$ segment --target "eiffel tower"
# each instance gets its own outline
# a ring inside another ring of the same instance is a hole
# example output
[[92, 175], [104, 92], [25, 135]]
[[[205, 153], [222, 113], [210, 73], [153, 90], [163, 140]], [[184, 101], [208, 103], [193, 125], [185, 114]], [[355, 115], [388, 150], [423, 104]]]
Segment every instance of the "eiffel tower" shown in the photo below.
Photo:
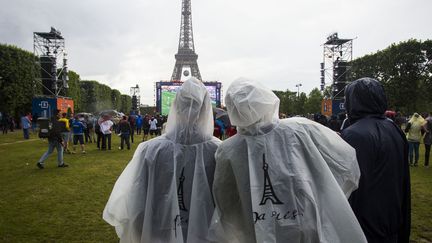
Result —
[[185, 206], [184, 202], [183, 193], [183, 183], [185, 179], [184, 174], [184, 168], [183, 168], [179, 179], [178, 192], [177, 190], [178, 198], [178, 202], [180, 210], [187, 211], [188, 211]]
[[[175, 57], [176, 61], [172, 76], [170, 81], [177, 81], [181, 80], [182, 74], [188, 77], [190, 75], [200, 80], [202, 80], [198, 66], [197, 62], [198, 56], [195, 52], [193, 37], [192, 23], [191, 6], [191, 0], [182, 0], [182, 16], [181, 21], [179, 42], [178, 51]], [[189, 74], [188, 67], [190, 70], [191, 74]]]
[[261, 201], [259, 205], [265, 205], [267, 201], [268, 200], [269, 200], [274, 204], [283, 204], [277, 197], [273, 189], [270, 178], [268, 172], [268, 165], [265, 160], [265, 154], [263, 154], [263, 160], [264, 180], [264, 188], [263, 195]]

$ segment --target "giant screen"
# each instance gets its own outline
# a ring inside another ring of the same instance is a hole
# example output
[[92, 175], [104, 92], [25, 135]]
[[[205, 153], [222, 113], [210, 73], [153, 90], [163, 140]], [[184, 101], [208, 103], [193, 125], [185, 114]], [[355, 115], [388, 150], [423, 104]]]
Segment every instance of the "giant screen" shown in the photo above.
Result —
[[[157, 109], [160, 114], [164, 115], [168, 115], [171, 105], [174, 100], [177, 90], [181, 87], [182, 83], [180, 82], [156, 82], [156, 97]], [[203, 82], [210, 95], [211, 100], [213, 107], [219, 106], [221, 97], [220, 96], [221, 86], [221, 82]]]

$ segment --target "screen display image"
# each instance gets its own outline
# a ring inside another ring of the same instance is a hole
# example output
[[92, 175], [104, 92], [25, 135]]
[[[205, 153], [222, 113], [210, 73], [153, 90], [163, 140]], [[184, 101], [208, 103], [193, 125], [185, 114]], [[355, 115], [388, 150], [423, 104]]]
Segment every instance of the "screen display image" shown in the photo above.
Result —
[[161, 114], [164, 115], [168, 115], [170, 108], [171, 105], [175, 98], [177, 90], [182, 86], [180, 85], [171, 85], [169, 86], [161, 86]]
[[[167, 84], [162, 84], [158, 87], [160, 87], [160, 94], [158, 91], [159, 97], [157, 97], [158, 101], [159, 110], [162, 115], [168, 115], [171, 105], [175, 98], [175, 96], [178, 90], [181, 86], [181, 83], [165, 83]], [[210, 95], [211, 102], [213, 107], [216, 107], [218, 103], [219, 105], [220, 103], [220, 99], [218, 96], [218, 91], [220, 94], [220, 87], [218, 90], [217, 84], [213, 83], [209, 84], [211, 85], [205, 85], [206, 88]]]

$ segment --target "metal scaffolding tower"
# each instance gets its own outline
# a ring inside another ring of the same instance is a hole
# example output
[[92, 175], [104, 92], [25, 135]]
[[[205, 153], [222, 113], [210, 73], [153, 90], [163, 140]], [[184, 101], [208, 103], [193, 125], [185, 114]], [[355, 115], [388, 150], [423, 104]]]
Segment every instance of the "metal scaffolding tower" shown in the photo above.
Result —
[[138, 109], [139, 111], [140, 103], [140, 89], [138, 85], [138, 83], [135, 87], [131, 87], [130, 91], [132, 99], [132, 111], [133, 111], [137, 114]]
[[[323, 91], [326, 85], [326, 84], [330, 83], [332, 88], [332, 94], [330, 98], [333, 100], [339, 100], [344, 98], [344, 90], [347, 83], [347, 75], [351, 68], [350, 63], [352, 61], [353, 47], [353, 39], [341, 39], [338, 37], [338, 33], [335, 32], [327, 37], [327, 41], [323, 45], [323, 61], [320, 65], [321, 71], [321, 91]], [[331, 81], [326, 82], [326, 77]]]
[[41, 80], [37, 80], [43, 85], [43, 95], [52, 95], [57, 97], [62, 90], [68, 88], [67, 54], [65, 50], [65, 41], [61, 34], [61, 32], [52, 27], [51, 28], [50, 32], [33, 32], [34, 42], [34, 54], [39, 58], [37, 63], [40, 67], [41, 73]]

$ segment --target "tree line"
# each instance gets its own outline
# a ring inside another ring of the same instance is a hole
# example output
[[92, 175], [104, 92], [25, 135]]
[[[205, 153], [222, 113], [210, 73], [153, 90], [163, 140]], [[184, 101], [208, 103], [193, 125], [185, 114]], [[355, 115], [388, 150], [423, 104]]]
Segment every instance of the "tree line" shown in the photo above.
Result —
[[279, 112], [284, 115], [289, 116], [301, 114], [302, 115], [319, 113], [321, 110], [321, 104], [323, 97], [321, 93], [318, 88], [314, 88], [307, 96], [304, 92], [299, 93], [288, 90], [284, 91], [273, 91], [280, 100]]
[[[42, 85], [36, 80], [40, 80], [40, 70], [37, 63], [38, 58], [32, 53], [14, 46], [4, 44], [0, 44], [0, 112], [4, 112], [17, 119], [20, 115], [31, 111], [31, 106], [32, 98], [42, 94]], [[73, 71], [68, 71], [69, 80], [68, 82], [69, 88], [61, 91], [60, 96], [70, 97], [74, 100], [75, 112], [96, 112], [107, 109], [114, 109], [125, 112], [131, 111], [132, 102], [130, 96], [122, 94], [117, 90], [93, 80], [81, 80], [79, 74]]]
[[385, 89], [387, 96], [389, 108], [393, 110], [400, 111], [407, 115], [417, 112], [432, 112], [432, 40], [421, 41], [414, 39], [410, 40], [391, 45], [385, 49], [353, 60], [351, 64], [350, 80], [355, 80], [362, 77], [369, 77], [374, 78], [381, 82]]
[[[414, 39], [391, 45], [383, 50], [353, 60], [350, 64], [351, 68], [347, 79], [352, 81], [362, 77], [373, 77], [382, 83], [387, 93], [389, 108], [407, 114], [432, 110], [432, 70], [432, 40], [421, 41]], [[32, 53], [10, 45], [0, 44], [0, 110], [16, 117], [20, 114], [30, 110], [32, 97], [42, 94], [42, 88], [39, 82], [34, 82], [40, 78], [40, 72], [37, 63], [37, 57]], [[86, 80], [81, 80], [79, 74], [69, 70], [69, 89], [63, 91], [60, 95], [74, 98], [76, 111], [95, 112], [105, 109], [114, 109], [125, 112], [131, 111], [131, 96], [123, 95], [117, 90], [96, 81]], [[316, 87], [307, 95], [302, 92], [298, 94], [289, 90], [283, 91], [273, 91], [280, 98], [280, 112], [287, 115], [317, 113], [321, 111], [321, 101], [326, 93], [322, 94]]]

